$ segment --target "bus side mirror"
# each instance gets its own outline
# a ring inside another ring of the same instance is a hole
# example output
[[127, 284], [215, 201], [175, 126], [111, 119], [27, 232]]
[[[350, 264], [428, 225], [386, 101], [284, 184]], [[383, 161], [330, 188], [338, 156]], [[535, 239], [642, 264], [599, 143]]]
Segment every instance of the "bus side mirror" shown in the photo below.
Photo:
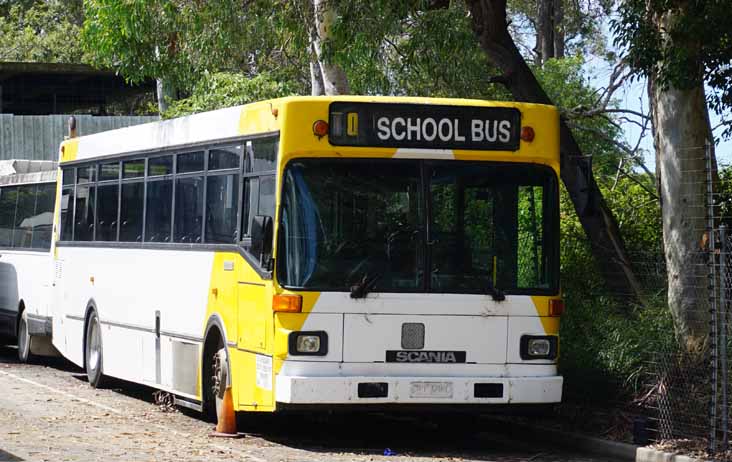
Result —
[[263, 259], [272, 253], [273, 230], [273, 217], [258, 215], [253, 217], [250, 234], [251, 238], [251, 253], [258, 258], [260, 264], [264, 266], [265, 261]]

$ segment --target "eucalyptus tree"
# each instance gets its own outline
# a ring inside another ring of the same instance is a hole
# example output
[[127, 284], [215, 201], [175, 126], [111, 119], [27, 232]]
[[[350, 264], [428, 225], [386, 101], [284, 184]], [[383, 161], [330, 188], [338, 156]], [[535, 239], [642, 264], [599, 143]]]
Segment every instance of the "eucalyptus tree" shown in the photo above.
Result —
[[[709, 107], [723, 116], [732, 106], [732, 32], [728, 22], [730, 4], [728, 0], [625, 0], [620, 3], [619, 16], [613, 25], [617, 44], [626, 48], [629, 62], [639, 74], [648, 78], [648, 94], [652, 110], [658, 184], [662, 208], [663, 236], [668, 277], [668, 301], [674, 320], [677, 335], [689, 352], [703, 351], [707, 343], [709, 313], [706, 308], [707, 288], [705, 271], [699, 263], [699, 252], [710, 239], [705, 234], [705, 149], [713, 150], [713, 135], [709, 117]], [[730, 134], [732, 125], [726, 122], [726, 135]]]

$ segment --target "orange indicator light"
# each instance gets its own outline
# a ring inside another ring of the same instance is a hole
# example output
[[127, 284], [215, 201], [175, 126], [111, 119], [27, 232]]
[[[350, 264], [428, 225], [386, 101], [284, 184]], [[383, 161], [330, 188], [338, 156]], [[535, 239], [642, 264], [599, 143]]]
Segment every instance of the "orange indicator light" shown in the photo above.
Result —
[[323, 120], [317, 120], [313, 125], [312, 129], [315, 136], [319, 138], [321, 138], [327, 135], [328, 133], [329, 128], [328, 123]]
[[549, 316], [560, 316], [564, 313], [565, 307], [563, 299], [550, 299], [549, 302]]
[[273, 295], [272, 310], [275, 312], [301, 312], [302, 306], [302, 297], [299, 295], [281, 295]]
[[524, 141], [530, 142], [533, 141], [535, 137], [535, 133], [533, 128], [529, 126], [525, 126], [521, 128], [520, 138]]

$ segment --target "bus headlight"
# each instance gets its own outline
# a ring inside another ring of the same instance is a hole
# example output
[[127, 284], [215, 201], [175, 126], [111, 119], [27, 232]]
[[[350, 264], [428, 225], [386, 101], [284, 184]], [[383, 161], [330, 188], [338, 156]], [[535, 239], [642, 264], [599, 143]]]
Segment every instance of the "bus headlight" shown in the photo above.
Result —
[[327, 333], [323, 331], [305, 332], [300, 332], [296, 331], [290, 333], [288, 339], [288, 344], [289, 354], [294, 355], [300, 355], [323, 356], [327, 355]]
[[539, 336], [525, 335], [521, 337], [520, 346], [520, 355], [522, 360], [543, 359], [554, 359], [557, 357], [558, 343], [558, 336]]

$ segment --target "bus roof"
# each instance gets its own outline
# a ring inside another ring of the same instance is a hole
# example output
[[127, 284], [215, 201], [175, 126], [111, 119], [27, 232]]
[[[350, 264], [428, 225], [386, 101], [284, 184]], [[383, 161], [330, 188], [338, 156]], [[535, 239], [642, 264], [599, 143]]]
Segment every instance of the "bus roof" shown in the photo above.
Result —
[[478, 106], [511, 107], [527, 110], [533, 108], [548, 108], [552, 106], [529, 103], [465, 99], [418, 97], [362, 96], [297, 96], [275, 99], [199, 113], [178, 118], [147, 123], [65, 140], [62, 144], [60, 155], [61, 162], [77, 161], [114, 155], [129, 154], [169, 148], [183, 148], [215, 141], [224, 141], [258, 133], [272, 133], [280, 130], [280, 119], [277, 115], [283, 113], [289, 104], [315, 103], [326, 104], [339, 101], [456, 106]]
[[0, 160], [0, 186], [53, 182], [56, 180], [57, 172], [57, 163], [52, 161], [34, 160], [10, 159], [10, 160]]

